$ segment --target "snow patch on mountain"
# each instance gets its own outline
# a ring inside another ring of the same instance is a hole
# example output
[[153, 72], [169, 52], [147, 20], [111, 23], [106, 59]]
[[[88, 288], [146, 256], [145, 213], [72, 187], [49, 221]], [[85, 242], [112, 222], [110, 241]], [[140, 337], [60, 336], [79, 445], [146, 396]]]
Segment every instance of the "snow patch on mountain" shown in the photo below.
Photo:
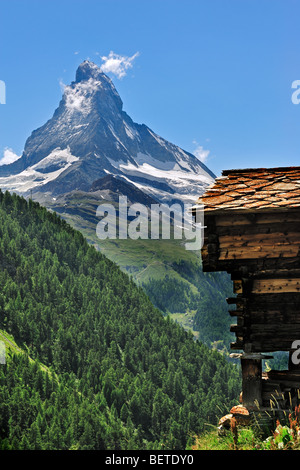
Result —
[[63, 149], [64, 150], [58, 148], [54, 150], [46, 157], [34, 165], [30, 166], [19, 174], [6, 177], [0, 177], [0, 186], [2, 190], [7, 190], [19, 193], [25, 193], [34, 188], [40, 187], [55, 179], [75, 162], [79, 160], [79, 158], [71, 154], [69, 148]]
[[[134, 159], [135, 163], [120, 161], [115, 161], [108, 159], [112, 166], [122, 172], [122, 176], [129, 182], [135, 185], [141, 190], [155, 198], [166, 202], [170, 200], [170, 192], [172, 199], [177, 199], [187, 203], [194, 201], [197, 194], [206, 188], [211, 182], [211, 177], [203, 170], [195, 173], [184, 160], [179, 160], [180, 164], [175, 161], [160, 161], [154, 158], [150, 155], [139, 152]], [[154, 182], [161, 183], [161, 186], [157, 185], [153, 185]], [[169, 191], [162, 189], [166, 187]]]
[[125, 131], [128, 137], [133, 140], [138, 139], [140, 142], [140, 137], [138, 132], [131, 126], [125, 121], [123, 121]]

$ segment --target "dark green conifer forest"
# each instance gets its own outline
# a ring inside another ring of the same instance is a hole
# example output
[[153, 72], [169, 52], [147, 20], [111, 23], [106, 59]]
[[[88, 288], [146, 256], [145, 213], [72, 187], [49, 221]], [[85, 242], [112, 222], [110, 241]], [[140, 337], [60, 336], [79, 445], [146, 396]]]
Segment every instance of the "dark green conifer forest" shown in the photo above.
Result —
[[240, 373], [238, 367], [231, 364], [217, 352], [210, 349], [153, 306], [143, 289], [139, 287], [113, 263], [86, 242], [83, 236], [55, 214], [35, 203], [15, 195], [0, 192], [0, 331], [12, 336], [19, 349], [7, 349], [5, 364], [0, 364], [0, 449], [44, 450], [87, 449], [137, 450], [148, 449], [184, 449], [194, 436], [204, 431], [208, 423], [215, 424], [220, 416], [220, 408], [225, 409], [237, 403], [240, 390]]

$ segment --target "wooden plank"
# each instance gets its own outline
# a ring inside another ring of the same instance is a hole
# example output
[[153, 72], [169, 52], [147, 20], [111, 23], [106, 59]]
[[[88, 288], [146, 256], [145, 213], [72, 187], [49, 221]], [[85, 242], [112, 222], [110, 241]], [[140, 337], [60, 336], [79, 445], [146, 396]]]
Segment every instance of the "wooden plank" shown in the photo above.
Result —
[[255, 220], [253, 216], [248, 217], [245, 215], [232, 215], [232, 213], [229, 215], [220, 215], [215, 217], [215, 223], [216, 227], [223, 226], [245, 225], [249, 225], [253, 224], [254, 220]]
[[260, 405], [262, 404], [262, 361], [255, 359], [241, 359], [242, 377], [243, 406], [250, 407]]
[[291, 346], [291, 343], [289, 339], [284, 341], [281, 337], [279, 340], [274, 339], [265, 339], [261, 341], [256, 340], [251, 342], [253, 352], [265, 352], [267, 353], [279, 351], [289, 351]]
[[269, 337], [273, 336], [277, 339], [284, 336], [285, 338], [290, 339], [292, 344], [294, 339], [300, 338], [300, 324], [295, 325], [294, 323], [284, 323], [286, 324], [278, 323], [273, 323], [271, 324], [251, 324], [249, 328], [251, 337], [255, 338], [262, 337]]
[[295, 278], [289, 279], [283, 278], [281, 279], [257, 279], [253, 281], [253, 285], [252, 292], [255, 293], [279, 293], [300, 292], [300, 279]]
[[242, 338], [238, 338], [236, 342], [234, 342], [230, 343], [230, 349], [233, 350], [242, 350], [244, 345], [243, 339]]
[[273, 304], [271, 308], [276, 308], [278, 304], [283, 303], [289, 307], [294, 305], [295, 308], [300, 308], [300, 298], [299, 294], [294, 292], [286, 293], [271, 293], [261, 294], [252, 293], [248, 300], [248, 304], [252, 306], [253, 305], [258, 305], [263, 306], [267, 304]]
[[235, 317], [239, 317], [243, 316], [244, 310], [242, 309], [230, 309], [229, 311], [228, 309], [228, 314], [229, 312], [230, 316]]
[[299, 278], [300, 280], [300, 269], [294, 268], [296, 269], [276, 268], [278, 269], [274, 269], [258, 270], [260, 271], [254, 273], [250, 273], [249, 276], [251, 279], [260, 278], [258, 279], [267, 278], [273, 279], [280, 278]]
[[204, 272], [222, 271], [226, 271], [229, 273], [236, 272], [239, 270], [246, 270], [249, 277], [256, 276], [261, 271], [279, 270], [278, 272], [282, 270], [295, 270], [299, 269], [300, 263], [300, 256], [296, 253], [287, 253], [281, 257], [273, 257], [274, 253], [271, 249], [268, 254], [255, 252], [250, 254], [246, 252], [243, 256], [241, 254], [226, 258], [226, 253], [222, 254], [222, 259], [216, 259], [216, 255], [211, 255], [205, 254], [205, 250], [202, 254], [203, 268]]
[[274, 311], [269, 312], [265, 311], [254, 311], [250, 310], [251, 314], [251, 322], [254, 324], [274, 324], [275, 322], [280, 323], [285, 323], [300, 324], [300, 315], [299, 311], [282, 313], [279, 311], [274, 312]]
[[296, 245], [286, 245], [278, 246], [275, 245], [271, 246], [267, 246], [239, 247], [235, 247], [231, 250], [232, 249], [224, 248], [220, 247], [220, 253], [219, 260], [235, 260], [263, 258], [270, 258], [289, 257], [294, 258], [298, 256], [299, 247]]
[[287, 378], [292, 381], [299, 381], [300, 379], [300, 372], [297, 368], [297, 370], [271, 370], [267, 372], [267, 377], [275, 381], [279, 381]]
[[226, 298], [226, 302], [230, 305], [232, 305], [236, 304], [236, 305], [238, 309], [242, 309], [245, 305], [246, 303], [246, 299], [242, 297], [228, 297], [230, 298]]
[[237, 294], [242, 293], [243, 289], [242, 285], [242, 281], [240, 280], [233, 280], [233, 292]]
[[228, 215], [215, 215], [215, 226], [228, 226], [241, 225], [262, 224], [266, 224], [275, 223], [279, 224], [284, 223], [292, 223], [296, 220], [300, 220], [299, 212], [280, 212], [280, 208], [276, 213], [266, 213], [260, 214], [256, 212], [256, 213], [246, 215], [242, 214], [234, 214], [232, 210]]
[[224, 235], [219, 237], [220, 248], [242, 247], [245, 246], [270, 246], [287, 245], [296, 244], [300, 245], [300, 233], [289, 233], [276, 232], [272, 233], [267, 233], [263, 234], [259, 233], [249, 234], [248, 233], [240, 235]]
[[220, 245], [220, 255], [225, 253], [229, 256], [233, 257], [240, 256], [248, 253], [251, 254], [259, 254], [262, 256], [268, 256], [272, 255], [272, 258], [276, 257], [276, 258], [286, 253], [292, 256], [297, 256], [299, 249], [299, 245], [278, 245], [275, 244], [271, 245], [257, 245], [241, 247], [237, 247], [233, 245], [231, 248], [224, 248]]
[[[214, 233], [218, 235], [219, 237], [224, 236], [241, 236], [246, 234], [250, 235], [269, 234], [276, 233], [279, 231], [285, 234], [292, 233], [297, 233], [299, 230], [299, 223], [294, 221], [289, 223], [284, 222], [281, 224], [276, 223], [264, 224], [242, 225], [235, 225], [219, 226], [214, 229]], [[208, 234], [212, 233], [206, 230], [205, 229], [204, 233]]]
[[237, 334], [242, 335], [244, 331], [244, 328], [241, 326], [236, 325], [238, 324], [232, 324], [230, 327], [230, 332], [233, 332]]

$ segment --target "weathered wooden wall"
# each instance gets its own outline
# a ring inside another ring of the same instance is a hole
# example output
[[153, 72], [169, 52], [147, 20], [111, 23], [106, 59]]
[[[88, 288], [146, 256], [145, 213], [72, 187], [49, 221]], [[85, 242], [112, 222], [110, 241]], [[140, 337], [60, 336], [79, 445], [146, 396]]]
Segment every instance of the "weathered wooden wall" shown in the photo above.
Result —
[[[235, 295], [227, 300], [230, 314], [236, 319], [236, 324], [231, 326], [231, 331], [235, 333], [236, 339], [230, 348], [240, 353], [243, 382], [243, 403], [247, 406], [253, 407], [255, 402], [266, 407], [271, 399], [276, 396], [281, 408], [285, 409], [290, 403], [300, 403], [300, 365], [290, 360], [294, 341], [300, 342], [300, 167], [289, 168], [226, 170], [197, 202], [204, 210], [204, 244], [202, 250], [203, 270], [209, 272], [226, 271], [231, 275]], [[288, 370], [263, 373], [261, 366], [266, 353], [272, 353], [277, 351], [289, 351], [290, 355]]]
[[237, 318], [237, 323], [230, 328], [236, 335], [236, 342], [231, 345], [232, 349], [243, 349], [249, 352], [289, 351], [293, 341], [300, 338], [300, 210], [279, 212], [279, 211], [229, 215], [224, 213], [205, 216], [206, 231], [202, 253], [203, 271], [226, 271], [230, 273], [234, 284], [235, 298], [228, 299], [229, 304], [237, 306], [230, 310], [230, 314]]

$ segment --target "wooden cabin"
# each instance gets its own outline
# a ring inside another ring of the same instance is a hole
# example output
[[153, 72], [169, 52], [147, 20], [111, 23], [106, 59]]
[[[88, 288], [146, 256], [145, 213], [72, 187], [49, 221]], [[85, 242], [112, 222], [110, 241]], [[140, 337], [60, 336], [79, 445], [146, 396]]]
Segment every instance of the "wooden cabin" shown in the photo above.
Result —
[[[224, 171], [198, 201], [194, 209], [194, 214], [197, 221], [197, 210], [204, 210], [204, 243], [201, 251], [204, 271], [226, 271], [231, 275], [235, 296], [227, 299], [230, 315], [236, 318], [236, 324], [231, 326], [231, 331], [235, 333], [237, 339], [230, 346], [241, 359], [243, 385], [242, 394], [243, 405], [253, 409], [258, 406], [269, 408], [271, 399], [275, 407], [286, 409], [298, 403], [300, 384], [300, 370], [296, 358], [300, 359], [300, 167], [281, 168], [238, 169]], [[288, 351], [290, 358], [286, 370], [262, 372], [262, 360], [271, 357], [275, 351]]]

